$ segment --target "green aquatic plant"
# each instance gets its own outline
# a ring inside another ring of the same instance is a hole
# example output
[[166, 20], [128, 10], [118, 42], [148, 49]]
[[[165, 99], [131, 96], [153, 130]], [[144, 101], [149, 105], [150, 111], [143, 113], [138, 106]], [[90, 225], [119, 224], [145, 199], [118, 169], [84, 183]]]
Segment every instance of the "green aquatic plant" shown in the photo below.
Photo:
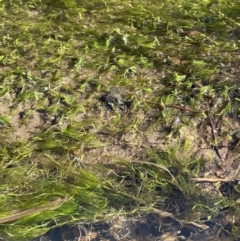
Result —
[[[1, 130], [0, 151], [0, 201], [1, 205], [0, 238], [7, 240], [24, 240], [44, 233], [50, 228], [69, 223], [86, 222], [90, 220], [110, 219], [116, 215], [150, 211], [154, 207], [166, 208], [179, 207], [183, 199], [187, 201], [186, 219], [198, 218], [204, 213], [210, 218], [218, 209], [228, 206], [239, 212], [235, 198], [218, 196], [214, 197], [200, 188], [195, 178], [204, 175], [204, 164], [216, 160], [199, 154], [202, 148], [214, 150], [229, 144], [229, 151], [237, 156], [240, 143], [228, 143], [239, 119], [238, 56], [239, 34], [237, 21], [238, 1], [175, 1], [164, 1], [160, 3], [153, 1], [84, 1], [67, 0], [55, 1], [32, 0], [11, 2], [2, 0], [0, 13], [2, 17], [0, 63], [1, 72], [0, 81], [0, 126]], [[121, 97], [122, 106], [102, 101], [113, 87], [122, 90]], [[184, 198], [174, 204], [168, 200], [180, 193]], [[48, 206], [56, 200], [56, 205]]]

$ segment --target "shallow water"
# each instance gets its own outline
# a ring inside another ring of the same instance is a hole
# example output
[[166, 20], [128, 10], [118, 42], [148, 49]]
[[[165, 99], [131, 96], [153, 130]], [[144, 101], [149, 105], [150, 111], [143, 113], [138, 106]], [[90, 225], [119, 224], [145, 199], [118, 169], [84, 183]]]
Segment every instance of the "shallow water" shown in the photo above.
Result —
[[[2, 223], [0, 229], [2, 239], [7, 240], [6, 233], [13, 241], [16, 236], [26, 240], [23, 235], [29, 236], [29, 232], [36, 227], [38, 234], [54, 226], [60, 226], [33, 240], [45, 241], [82, 240], [183, 240], [237, 240], [232, 234], [234, 214], [230, 219], [227, 210], [216, 215], [209, 214], [207, 222], [204, 215], [194, 223], [187, 221], [197, 201], [189, 206], [181, 203], [183, 199], [178, 195], [171, 200], [171, 205], [165, 205], [156, 212], [134, 215], [119, 216], [115, 219], [106, 221], [103, 216], [109, 210], [115, 214], [124, 208], [128, 211], [145, 205], [148, 209], [155, 201], [155, 187], [150, 190], [153, 180], [157, 186], [162, 181], [171, 191], [173, 180], [182, 170], [172, 165], [170, 170], [163, 165], [155, 163], [161, 170], [143, 168], [139, 161], [139, 169], [130, 168], [115, 176], [116, 186], [110, 189], [106, 173], [97, 172], [91, 176], [83, 175], [90, 169], [84, 161], [94, 163], [104, 161], [104, 156], [119, 156], [127, 159], [137, 155], [145, 157], [141, 143], [135, 145], [138, 138], [120, 135], [124, 130], [129, 136], [134, 129], [144, 140], [146, 133], [141, 134], [140, 127], [150, 124], [163, 123], [169, 131], [160, 138], [159, 129], [155, 130], [156, 139], [146, 146], [155, 149], [164, 144], [159, 139], [174, 138], [174, 134], [180, 132], [179, 123], [188, 124], [190, 117], [184, 113], [198, 114], [202, 111], [181, 106], [186, 102], [195, 99], [218, 99], [223, 106], [215, 111], [218, 115], [226, 106], [229, 96], [221, 91], [225, 86], [213, 86], [219, 79], [210, 80], [217, 68], [227, 69], [228, 75], [222, 77], [231, 88], [238, 78], [237, 72], [231, 73], [232, 63], [237, 63], [239, 35], [239, 1], [173, 1], [163, 1], [159, 4], [154, 1], [84, 1], [64, 0], [60, 1], [20, 0], [18, 1], [2, 1], [0, 12], [2, 19], [0, 30], [2, 36], [0, 57], [1, 81], [1, 127], [6, 133], [2, 138], [1, 160], [2, 166], [2, 212], [20, 209], [33, 211], [43, 201], [48, 203], [48, 198], [54, 196], [67, 197], [70, 201], [58, 211], [52, 211], [47, 216], [38, 216], [33, 212], [29, 212], [33, 217], [22, 216], [23, 220], [14, 220], [14, 214], [9, 214], [8, 224]], [[127, 89], [125, 94], [111, 95], [111, 91], [106, 94], [106, 89], [118, 84]], [[188, 176], [188, 172], [184, 172], [183, 179], [189, 181], [191, 177], [199, 174], [199, 168], [191, 163], [183, 168], [194, 170], [194, 174]], [[238, 110], [238, 86], [233, 90], [234, 108]], [[159, 104], [154, 111], [147, 101], [152, 95]], [[100, 156], [106, 144], [101, 142], [103, 138], [107, 144], [116, 145], [106, 150], [111, 154]], [[217, 201], [212, 201], [209, 208], [205, 202], [203, 208], [216, 212], [214, 204], [221, 206]], [[227, 168], [216, 163], [232, 177], [234, 167]], [[96, 209], [103, 217], [97, 222], [89, 222], [95, 219]], [[174, 107], [178, 112], [173, 117], [168, 108]], [[163, 108], [166, 119], [160, 120], [159, 113]], [[217, 174], [221, 177], [221, 171], [213, 169], [211, 174]], [[174, 209], [178, 209], [174, 215], [166, 212]], [[167, 105], [170, 98], [177, 105]], [[133, 117], [133, 125], [128, 125], [127, 121]], [[136, 110], [130, 117], [123, 114]], [[119, 183], [123, 183], [123, 189], [118, 191]], [[102, 107], [101, 99], [109, 108]], [[106, 182], [105, 186], [100, 186], [99, 181]], [[146, 111], [152, 112], [147, 116], [143, 116]], [[177, 132], [170, 136], [176, 126]], [[113, 120], [113, 126], [106, 125]], [[99, 173], [102, 179], [95, 178]], [[230, 134], [226, 130], [225, 137]], [[122, 145], [121, 152], [117, 149]], [[130, 151], [136, 148], [136, 153]], [[143, 186], [149, 181], [149, 186]], [[129, 198], [132, 203], [128, 206]], [[235, 224], [239, 226], [238, 219]]]

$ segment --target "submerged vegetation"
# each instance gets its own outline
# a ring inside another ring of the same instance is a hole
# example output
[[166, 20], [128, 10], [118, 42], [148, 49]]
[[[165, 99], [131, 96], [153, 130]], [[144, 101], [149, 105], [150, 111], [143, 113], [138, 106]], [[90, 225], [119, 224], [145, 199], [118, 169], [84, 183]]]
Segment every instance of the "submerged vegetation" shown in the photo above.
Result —
[[[0, 114], [1, 139], [0, 152], [0, 236], [1, 240], [25, 240], [44, 233], [50, 228], [72, 223], [100, 220], [108, 220], [119, 215], [149, 212], [154, 208], [163, 209], [190, 221], [195, 221], [202, 217], [210, 219], [223, 208], [231, 207], [234, 211], [233, 235], [237, 236], [240, 219], [239, 206], [239, 185], [233, 186], [234, 192], [224, 196], [219, 190], [219, 186], [226, 182], [239, 180], [238, 163], [239, 138], [232, 139], [232, 135], [239, 127], [239, 41], [240, 37], [239, 18], [239, 2], [230, 0], [208, 1], [187, 0], [175, 1], [140, 1], [118, 0], [108, 1], [62, 0], [56, 1], [46, 0], [2, 1], [0, 11], [2, 22], [1, 27], [0, 74]], [[168, 201], [180, 194], [184, 197], [172, 205]], [[182, 200], [186, 201], [184, 208], [180, 208]], [[201, 178], [208, 179], [206, 184]]]

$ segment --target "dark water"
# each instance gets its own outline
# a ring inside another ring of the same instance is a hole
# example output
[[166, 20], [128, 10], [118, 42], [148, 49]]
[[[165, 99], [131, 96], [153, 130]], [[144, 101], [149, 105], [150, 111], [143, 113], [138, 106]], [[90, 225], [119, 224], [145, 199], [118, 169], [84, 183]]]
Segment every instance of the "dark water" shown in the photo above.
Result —
[[106, 222], [102, 221], [93, 223], [85, 223], [73, 225], [65, 225], [61, 227], [50, 230], [44, 235], [28, 241], [62, 241], [69, 240], [67, 241], [93, 240], [91, 241], [104, 240], [114, 241], [121, 240], [168, 240], [166, 241], [183, 240], [204, 241], [211, 240], [226, 241], [224, 240], [240, 241], [240, 236], [237, 240], [232, 234], [232, 224], [227, 219], [229, 211], [228, 209], [222, 211], [210, 220], [203, 218], [197, 222], [189, 222], [174, 218], [171, 214], [162, 212], [161, 211], [133, 216], [120, 216], [110, 221]]

